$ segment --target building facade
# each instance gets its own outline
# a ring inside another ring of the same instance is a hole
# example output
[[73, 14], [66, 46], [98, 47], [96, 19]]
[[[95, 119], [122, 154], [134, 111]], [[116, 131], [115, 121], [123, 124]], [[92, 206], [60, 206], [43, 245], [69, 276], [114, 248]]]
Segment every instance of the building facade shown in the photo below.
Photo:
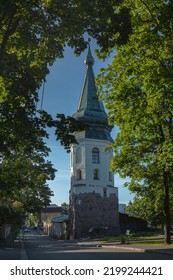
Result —
[[105, 150], [113, 141], [110, 134], [112, 129], [108, 124], [108, 119], [102, 103], [98, 98], [93, 69], [94, 60], [89, 45], [88, 49], [88, 53], [85, 61], [86, 71], [84, 82], [80, 97], [78, 109], [76, 113], [72, 116], [78, 121], [83, 122], [86, 126], [85, 131], [75, 133], [78, 144], [73, 144], [71, 147], [71, 187], [70, 191], [69, 226], [70, 234], [71, 238], [76, 238], [85, 237], [92, 234], [95, 235], [102, 235], [119, 234], [118, 196], [118, 189], [114, 185], [114, 177], [110, 169], [110, 162], [113, 155], [112, 150]]
[[41, 228], [43, 226], [43, 222], [47, 220], [51, 220], [53, 218], [61, 215], [62, 213], [62, 208], [57, 206], [58, 205], [52, 205], [41, 209], [39, 216], [39, 220], [38, 223]]

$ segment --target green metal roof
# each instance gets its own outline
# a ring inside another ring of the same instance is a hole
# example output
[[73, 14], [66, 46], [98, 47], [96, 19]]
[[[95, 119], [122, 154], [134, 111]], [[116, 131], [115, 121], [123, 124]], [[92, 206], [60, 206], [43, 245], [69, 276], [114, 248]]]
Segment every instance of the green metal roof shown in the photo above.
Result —
[[92, 66], [93, 66], [94, 62], [93, 56], [92, 56], [89, 44], [87, 56], [85, 60], [86, 68], [86, 72], [83, 86], [80, 97], [78, 109], [76, 113], [72, 116], [76, 119], [86, 123], [89, 127], [90, 128], [86, 131], [81, 133], [77, 133], [76, 136], [78, 138], [85, 138], [102, 139], [106, 139], [112, 142], [112, 139], [110, 135], [111, 128], [108, 124], [108, 120], [107, 115], [104, 109], [103, 103], [98, 99], [97, 90], [95, 83], [95, 78]]

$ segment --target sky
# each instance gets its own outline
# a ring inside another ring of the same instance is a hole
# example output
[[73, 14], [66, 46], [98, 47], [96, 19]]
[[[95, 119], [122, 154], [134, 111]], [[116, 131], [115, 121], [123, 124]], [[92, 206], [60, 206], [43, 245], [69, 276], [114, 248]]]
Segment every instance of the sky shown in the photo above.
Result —
[[[44, 88], [44, 95], [42, 109], [46, 111], [54, 117], [59, 113], [62, 113], [71, 117], [77, 110], [79, 99], [83, 84], [86, 68], [84, 61], [86, 57], [87, 49], [77, 58], [71, 49], [67, 47], [64, 54], [64, 58], [58, 59], [50, 69], [50, 73], [46, 78], [46, 82]], [[48, 130], [50, 136], [48, 140], [46, 140], [47, 146], [51, 148], [51, 152], [48, 159], [53, 163], [53, 167], [57, 170], [55, 179], [48, 182], [49, 186], [53, 192], [52, 203], [60, 206], [64, 202], [69, 203], [70, 177], [70, 155], [56, 140], [53, 130]], [[115, 177], [115, 187], [118, 187], [119, 197], [119, 203], [128, 204], [129, 200], [133, 200], [133, 195], [131, 195], [127, 188], [122, 187], [124, 181], [116, 174]], [[95, 62], [93, 68], [95, 75], [98, 74], [100, 69], [111, 63], [111, 57], [104, 62], [99, 60], [94, 53], [94, 49], [97, 47], [93, 40], [91, 43], [91, 49]], [[117, 129], [115, 127], [112, 132], [112, 137], [115, 138]], [[39, 91], [40, 101], [43, 91], [43, 87]], [[40, 105], [41, 101], [38, 105], [38, 110]]]

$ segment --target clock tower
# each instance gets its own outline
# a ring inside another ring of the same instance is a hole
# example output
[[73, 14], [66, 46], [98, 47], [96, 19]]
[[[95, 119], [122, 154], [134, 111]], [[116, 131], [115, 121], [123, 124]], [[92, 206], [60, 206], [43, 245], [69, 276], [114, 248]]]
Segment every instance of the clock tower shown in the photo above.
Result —
[[118, 192], [118, 190], [114, 185], [114, 177], [110, 169], [110, 162], [113, 155], [113, 151], [104, 149], [108, 147], [113, 141], [110, 134], [112, 129], [108, 123], [108, 118], [103, 105], [98, 99], [97, 90], [95, 83], [95, 79], [93, 71], [94, 60], [89, 45], [87, 56], [85, 60], [86, 70], [83, 87], [81, 93], [77, 112], [72, 116], [77, 120], [86, 124], [86, 128], [84, 131], [75, 133], [75, 136], [78, 143], [71, 146], [71, 190], [70, 188], [69, 227], [71, 238], [77, 238], [86, 237], [90, 234], [93, 234], [94, 236], [113, 235], [119, 234]]

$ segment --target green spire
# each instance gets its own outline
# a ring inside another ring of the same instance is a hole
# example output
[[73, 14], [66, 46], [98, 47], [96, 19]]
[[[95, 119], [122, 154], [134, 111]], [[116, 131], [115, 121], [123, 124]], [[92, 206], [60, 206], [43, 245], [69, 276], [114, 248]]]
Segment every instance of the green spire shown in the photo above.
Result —
[[105, 124], [105, 120], [107, 123], [107, 116], [104, 109], [102, 102], [101, 103], [98, 99], [97, 90], [95, 83], [95, 78], [92, 67], [94, 63], [94, 60], [92, 54], [91, 55], [90, 45], [88, 45], [88, 52], [86, 58], [84, 62], [86, 66], [86, 73], [85, 75], [83, 87], [81, 92], [79, 104], [77, 114], [79, 114], [79, 118], [83, 117], [81, 118], [89, 119], [94, 117], [93, 121], [97, 119], [102, 120]]
[[[76, 113], [72, 116], [76, 119], [82, 121], [86, 123], [90, 126], [89, 133], [88, 135], [87, 131], [85, 137], [97, 139], [97, 138], [102, 139], [103, 137], [110, 138], [110, 128], [108, 125], [107, 115], [104, 109], [104, 107], [101, 101], [99, 101], [97, 93], [97, 89], [95, 83], [95, 78], [92, 66], [94, 65], [94, 59], [91, 53], [90, 44], [88, 44], [88, 50], [86, 58], [84, 62], [86, 66], [86, 72], [83, 86], [80, 97], [78, 109]], [[109, 135], [105, 136], [105, 133]], [[96, 132], [97, 129], [97, 134]], [[100, 132], [100, 137], [99, 135]]]

